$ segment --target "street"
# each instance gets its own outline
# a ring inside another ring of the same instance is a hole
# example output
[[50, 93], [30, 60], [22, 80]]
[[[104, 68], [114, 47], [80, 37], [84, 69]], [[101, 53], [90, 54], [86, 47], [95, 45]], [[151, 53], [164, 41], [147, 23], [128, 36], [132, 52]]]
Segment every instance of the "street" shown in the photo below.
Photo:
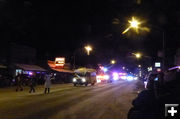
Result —
[[114, 83], [104, 84], [97, 84], [94, 86], [89, 86], [87, 87], [83, 86], [79, 86], [75, 87], [71, 84], [63, 84], [53, 85], [50, 94], [43, 94], [44, 87], [40, 86], [36, 87], [36, 93], [28, 93], [29, 88], [27, 87], [21, 92], [15, 92], [15, 87], [11, 88], [0, 89], [0, 118], [3, 119], [126, 119], [129, 108], [130, 110], [132, 100], [137, 96], [135, 89], [136, 80], [131, 82], [125, 81], [119, 81]]

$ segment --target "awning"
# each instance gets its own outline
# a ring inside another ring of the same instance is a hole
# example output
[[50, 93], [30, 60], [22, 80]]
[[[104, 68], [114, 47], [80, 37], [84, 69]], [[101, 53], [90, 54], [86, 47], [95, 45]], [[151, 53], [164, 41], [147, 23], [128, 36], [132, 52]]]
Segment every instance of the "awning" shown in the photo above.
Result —
[[51, 68], [51, 69], [59, 72], [70, 73], [74, 73], [74, 71], [72, 70], [62, 69], [58, 68], [60, 69], [56, 68]]
[[74, 71], [69, 69], [57, 68], [56, 69], [54, 61], [52, 61], [48, 60], [48, 64], [51, 69], [56, 71], [59, 72], [70, 73], [74, 73]]
[[47, 71], [39, 66], [35, 65], [19, 64], [15, 64], [16, 66], [24, 70], [29, 71]]

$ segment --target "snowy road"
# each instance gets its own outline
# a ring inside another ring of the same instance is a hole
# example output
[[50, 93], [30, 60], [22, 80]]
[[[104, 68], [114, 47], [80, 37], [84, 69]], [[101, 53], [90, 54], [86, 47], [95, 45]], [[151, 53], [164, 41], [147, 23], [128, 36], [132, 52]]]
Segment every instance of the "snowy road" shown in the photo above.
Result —
[[28, 94], [28, 87], [26, 87], [24, 91], [20, 92], [14, 92], [15, 88], [10, 88], [0, 89], [0, 119], [126, 119], [128, 111], [131, 106], [131, 102], [137, 95], [135, 88], [136, 81], [129, 82], [125, 81], [119, 81], [114, 83], [104, 84], [98, 84], [94, 86], [87, 86], [89, 87], [81, 86], [74, 87], [70, 84], [52, 85], [52, 89], [50, 94], [43, 94], [43, 86], [36, 87], [36, 93], [32, 94]]

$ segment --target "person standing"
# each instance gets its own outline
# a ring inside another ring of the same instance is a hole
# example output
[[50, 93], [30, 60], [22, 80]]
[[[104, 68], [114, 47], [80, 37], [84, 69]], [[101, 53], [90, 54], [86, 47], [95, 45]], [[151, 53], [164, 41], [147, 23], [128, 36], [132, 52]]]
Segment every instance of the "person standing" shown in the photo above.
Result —
[[51, 74], [47, 74], [46, 76], [45, 74], [45, 88], [44, 93], [46, 94], [48, 90], [48, 93], [50, 93], [51, 82], [51, 78], [52, 78]]
[[16, 85], [17, 85], [16, 92], [20, 89], [20, 91], [23, 91], [22, 84], [22, 78], [21, 74], [17, 73], [19, 74], [15, 77]]
[[35, 88], [34, 88], [36, 85], [36, 78], [35, 73], [30, 79], [30, 89], [29, 93], [33, 92], [34, 94], [35, 92]]

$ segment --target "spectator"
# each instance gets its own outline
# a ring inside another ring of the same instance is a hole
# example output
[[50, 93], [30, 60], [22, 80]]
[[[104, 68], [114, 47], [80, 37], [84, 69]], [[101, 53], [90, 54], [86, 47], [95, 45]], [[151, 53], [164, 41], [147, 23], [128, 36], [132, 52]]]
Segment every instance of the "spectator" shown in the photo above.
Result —
[[50, 93], [51, 81], [52, 76], [51, 75], [49, 72], [46, 76], [45, 74], [45, 88], [44, 93], [46, 94], [48, 90], [48, 93]]
[[[156, 83], [152, 83], [151, 85], [153, 84], [155, 88], [152, 88], [152, 86], [147, 90], [142, 91], [138, 96], [133, 102], [133, 108], [130, 109], [128, 115], [128, 119], [164, 119], [164, 105], [167, 104], [179, 104], [180, 102], [180, 96], [179, 98], [180, 93], [180, 89], [179, 84], [180, 86], [180, 79], [179, 81], [180, 76], [180, 72], [175, 70], [173, 71], [169, 71], [164, 73], [166, 74], [160, 74], [156, 77], [158, 77], [158, 81]], [[160, 86], [160, 92], [159, 90], [158, 86], [159, 88]]]
[[22, 84], [22, 79], [21, 74], [18, 74], [15, 78], [17, 87], [16, 89], [16, 93], [20, 88], [20, 91], [23, 91]]
[[30, 79], [30, 89], [29, 93], [33, 92], [34, 94], [35, 92], [35, 88], [34, 88], [36, 85], [36, 75], [34, 73], [33, 75]]
[[147, 88], [149, 90], [153, 90], [154, 88], [154, 79], [155, 79], [157, 75], [155, 74], [151, 74], [148, 79]]

